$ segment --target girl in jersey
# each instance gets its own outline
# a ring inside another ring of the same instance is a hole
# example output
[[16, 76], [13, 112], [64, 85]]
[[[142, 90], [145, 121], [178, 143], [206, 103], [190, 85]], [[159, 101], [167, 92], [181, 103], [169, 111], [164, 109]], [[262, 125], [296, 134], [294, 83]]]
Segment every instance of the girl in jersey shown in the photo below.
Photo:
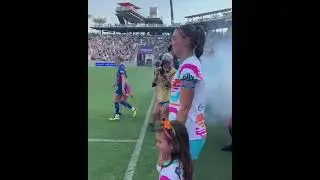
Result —
[[167, 120], [162, 123], [160, 128], [156, 134], [157, 147], [159, 151], [159, 156], [160, 158], [156, 168], [160, 171], [159, 180], [193, 180], [193, 170], [192, 163], [189, 150], [189, 142], [188, 133], [184, 125], [178, 122], [171, 122]]
[[180, 27], [175, 30], [172, 37], [172, 44], [173, 52], [180, 60], [180, 65], [171, 83], [171, 88], [169, 108], [169, 121], [178, 121], [186, 126], [189, 136], [190, 151], [194, 166], [195, 166], [195, 162], [198, 158], [202, 150], [206, 140], [207, 132], [204, 117], [204, 83], [201, 63], [199, 59], [203, 53], [203, 49], [205, 42], [205, 33], [203, 27], [189, 24]]

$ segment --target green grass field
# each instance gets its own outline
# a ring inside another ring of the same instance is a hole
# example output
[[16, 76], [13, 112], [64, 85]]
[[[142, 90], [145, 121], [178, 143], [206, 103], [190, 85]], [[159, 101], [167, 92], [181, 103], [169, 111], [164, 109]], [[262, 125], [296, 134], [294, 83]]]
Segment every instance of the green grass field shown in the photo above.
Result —
[[[123, 115], [121, 121], [109, 121], [108, 118], [114, 114], [113, 91], [112, 84], [114, 83], [116, 70], [113, 68], [106, 68], [88, 67], [88, 180], [122, 180], [126, 172], [144, 121], [153, 95], [153, 90], [151, 87], [152, 76], [153, 70], [149, 68], [128, 68], [128, 79], [133, 89], [136, 98], [130, 100], [138, 109], [137, 117], [133, 118], [131, 112], [124, 108], [120, 108]], [[196, 180], [232, 180], [232, 153], [222, 152], [219, 149], [228, 142], [229, 138], [226, 130], [223, 124], [218, 124], [213, 126], [208, 126], [208, 136], [206, 145], [197, 165], [196, 172]], [[145, 135], [141, 150], [134, 171], [133, 180], [154, 180], [158, 179], [158, 174], [155, 168], [157, 157], [157, 150], [155, 147], [155, 134], [147, 131]]]

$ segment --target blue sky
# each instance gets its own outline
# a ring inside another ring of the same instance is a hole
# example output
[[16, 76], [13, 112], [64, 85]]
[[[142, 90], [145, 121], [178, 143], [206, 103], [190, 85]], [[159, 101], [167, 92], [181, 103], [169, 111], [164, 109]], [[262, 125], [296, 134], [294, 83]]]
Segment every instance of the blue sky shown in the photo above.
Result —
[[[185, 23], [185, 16], [201, 13], [232, 7], [232, 0], [172, 0], [173, 2], [174, 19], [176, 23]], [[115, 15], [115, 9], [118, 5], [116, 4], [120, 2], [124, 2], [127, 0], [88, 0], [88, 13], [96, 17], [103, 17], [107, 19], [107, 23], [119, 23]], [[158, 17], [162, 17], [165, 24], [170, 24], [170, 0], [130, 0], [130, 2], [141, 8], [139, 11], [145, 17], [149, 15], [149, 7], [158, 7]]]

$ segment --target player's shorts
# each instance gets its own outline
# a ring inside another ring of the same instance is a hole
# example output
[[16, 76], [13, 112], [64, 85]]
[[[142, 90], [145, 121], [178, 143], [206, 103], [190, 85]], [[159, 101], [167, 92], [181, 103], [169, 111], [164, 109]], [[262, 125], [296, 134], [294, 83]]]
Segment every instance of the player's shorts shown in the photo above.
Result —
[[160, 101], [159, 104], [161, 107], [164, 105], [169, 103], [169, 101]]
[[122, 96], [123, 95], [122, 90], [122, 86], [121, 85], [117, 85], [116, 87], [115, 94], [118, 96]]
[[190, 149], [191, 158], [192, 160], [196, 160], [200, 157], [199, 156], [201, 153], [206, 141], [206, 138], [202, 138], [204, 139], [193, 140], [189, 141]]

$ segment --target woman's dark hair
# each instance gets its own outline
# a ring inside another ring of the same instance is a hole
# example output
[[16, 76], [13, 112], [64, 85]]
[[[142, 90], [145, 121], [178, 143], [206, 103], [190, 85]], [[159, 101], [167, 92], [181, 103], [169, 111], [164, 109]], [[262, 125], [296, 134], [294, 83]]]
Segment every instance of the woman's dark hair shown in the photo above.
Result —
[[180, 27], [179, 30], [182, 32], [183, 36], [190, 38], [191, 44], [191, 48], [194, 49], [196, 57], [199, 58], [203, 54], [203, 50], [205, 42], [205, 32], [203, 26], [199, 25], [196, 25], [188, 24]]
[[193, 169], [191, 157], [190, 152], [189, 142], [189, 138], [186, 126], [176, 121], [172, 121], [171, 123], [170, 121], [172, 128], [170, 129], [165, 129], [162, 125], [158, 130], [158, 132], [162, 132], [169, 135], [171, 137], [170, 138], [165, 135], [167, 140], [169, 144], [172, 144], [173, 148], [172, 152], [171, 153], [171, 160], [170, 164], [175, 160], [179, 160], [181, 164], [182, 162], [183, 175], [183, 179], [186, 180], [192, 180], [193, 178]]

